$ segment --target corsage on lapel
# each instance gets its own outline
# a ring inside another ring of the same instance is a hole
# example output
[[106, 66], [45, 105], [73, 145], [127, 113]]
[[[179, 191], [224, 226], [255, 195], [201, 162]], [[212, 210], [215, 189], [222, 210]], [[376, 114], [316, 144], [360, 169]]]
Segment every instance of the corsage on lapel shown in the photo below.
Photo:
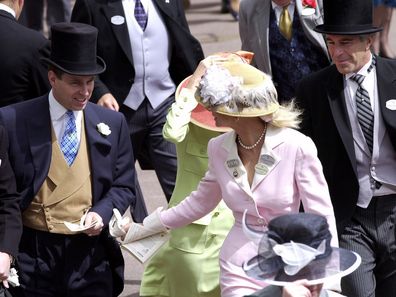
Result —
[[98, 132], [104, 136], [107, 136], [111, 134], [111, 132], [110, 128], [107, 124], [103, 123], [99, 123], [98, 125], [97, 123], [97, 128]]
[[303, 9], [301, 13], [304, 16], [309, 16], [314, 14], [317, 6], [316, 0], [302, 0]]

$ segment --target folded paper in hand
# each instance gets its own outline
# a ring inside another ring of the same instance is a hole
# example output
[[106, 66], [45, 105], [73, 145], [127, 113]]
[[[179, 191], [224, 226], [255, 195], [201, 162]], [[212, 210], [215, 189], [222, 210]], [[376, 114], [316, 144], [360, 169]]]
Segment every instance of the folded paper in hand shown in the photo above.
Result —
[[[122, 228], [124, 224], [130, 223], [128, 231], [123, 240], [120, 239], [121, 247], [127, 250], [141, 262], [143, 263], [153, 256], [161, 246], [169, 240], [170, 235], [166, 232], [160, 232], [160, 233], [153, 231], [152, 233], [148, 232], [147, 228], [140, 224], [130, 222], [121, 216], [117, 209], [113, 209], [114, 216], [110, 222], [110, 234], [120, 234], [119, 230], [123, 230]], [[115, 231], [112, 231], [112, 228], [115, 228]]]
[[81, 218], [79, 224], [75, 223], [67, 222], [65, 221], [63, 222], [64, 224], [70, 231], [78, 233], [89, 229], [95, 226], [97, 222], [98, 221], [94, 220], [88, 225], [85, 225], [85, 219], [87, 215], [88, 211], [88, 209]]

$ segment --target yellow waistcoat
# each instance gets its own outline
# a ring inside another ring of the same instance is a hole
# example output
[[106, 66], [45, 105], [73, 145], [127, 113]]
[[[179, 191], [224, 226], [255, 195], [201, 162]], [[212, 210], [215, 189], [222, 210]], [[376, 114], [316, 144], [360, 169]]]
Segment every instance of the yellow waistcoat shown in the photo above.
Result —
[[72, 234], [63, 223], [65, 221], [78, 223], [83, 214], [92, 206], [92, 194], [90, 166], [85, 134], [84, 120], [82, 120], [82, 129], [80, 145], [77, 155], [71, 167], [69, 167], [66, 162], [55, 135], [52, 128], [52, 151], [51, 162], [48, 175], [40, 189], [29, 206], [23, 213], [23, 224], [28, 227], [38, 230], [52, 232], [50, 233]]

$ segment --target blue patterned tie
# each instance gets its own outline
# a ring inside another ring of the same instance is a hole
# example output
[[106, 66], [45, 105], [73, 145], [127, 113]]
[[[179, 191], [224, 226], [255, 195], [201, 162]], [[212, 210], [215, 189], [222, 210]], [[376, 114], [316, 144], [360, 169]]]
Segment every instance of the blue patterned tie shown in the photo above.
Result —
[[134, 13], [136, 19], [138, 23], [144, 32], [147, 24], [147, 15], [142, 4], [140, 0], [136, 0], [135, 2], [135, 6]]
[[72, 164], [77, 154], [78, 150], [78, 145], [77, 132], [75, 120], [73, 112], [74, 111], [68, 110], [65, 114], [67, 118], [64, 134], [63, 135], [60, 143], [61, 151], [63, 152], [65, 159], [69, 166]]
[[[370, 98], [368, 91], [364, 88], [362, 84], [366, 76], [358, 74], [355, 74], [350, 78], [358, 84], [358, 88], [356, 92], [356, 100], [357, 114], [358, 120], [365, 138], [367, 144], [371, 153], [372, 153], [373, 149], [373, 137], [374, 115], [371, 106]], [[375, 67], [376, 63], [376, 58], [374, 55], [373, 58], [372, 63], [366, 72], [369, 73]]]

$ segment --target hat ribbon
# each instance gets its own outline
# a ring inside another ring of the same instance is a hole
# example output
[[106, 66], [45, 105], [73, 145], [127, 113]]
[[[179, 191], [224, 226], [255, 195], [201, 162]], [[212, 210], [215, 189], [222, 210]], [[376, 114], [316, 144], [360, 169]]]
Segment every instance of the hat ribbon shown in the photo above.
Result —
[[272, 248], [274, 253], [282, 258], [282, 261], [285, 263], [284, 270], [287, 275], [294, 275], [307, 265], [318, 256], [324, 254], [326, 249], [326, 239], [324, 239], [316, 249], [304, 244], [291, 241], [287, 243], [279, 244], [275, 244]]

